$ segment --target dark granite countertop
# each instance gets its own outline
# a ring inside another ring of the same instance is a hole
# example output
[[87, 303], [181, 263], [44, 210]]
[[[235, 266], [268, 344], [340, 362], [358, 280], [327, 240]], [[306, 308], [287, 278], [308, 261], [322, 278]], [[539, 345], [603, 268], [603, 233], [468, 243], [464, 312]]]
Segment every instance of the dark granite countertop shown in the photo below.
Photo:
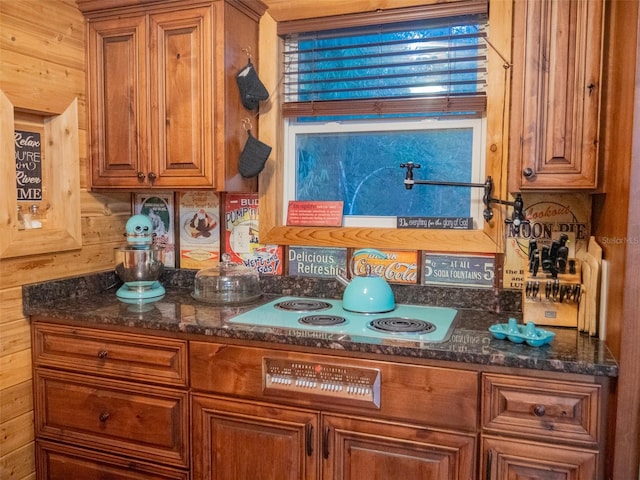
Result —
[[[494, 339], [487, 329], [491, 324], [507, 322], [510, 316], [520, 320], [518, 292], [495, 292], [489, 289], [450, 289], [439, 287], [393, 286], [397, 303], [424, 304], [457, 308], [458, 314], [451, 336], [443, 343], [352, 339], [347, 336], [287, 329], [259, 327], [227, 323], [226, 319], [256, 306], [222, 308], [199, 302], [190, 296], [194, 272], [178, 270], [164, 273], [162, 280], [168, 293], [160, 300], [143, 308], [120, 302], [115, 295], [116, 278], [110, 273], [23, 286], [24, 310], [26, 315], [43, 315], [60, 322], [81, 322], [91, 326], [113, 326], [201, 336], [217, 341], [231, 339], [326, 349], [328, 354], [339, 351], [469, 363], [474, 364], [615, 377], [618, 373], [618, 366], [605, 343], [573, 329], [544, 327], [557, 333], [550, 345], [535, 347]], [[292, 295], [310, 297], [340, 298], [340, 286], [334, 282], [293, 277], [263, 278], [264, 302], [280, 295]]]

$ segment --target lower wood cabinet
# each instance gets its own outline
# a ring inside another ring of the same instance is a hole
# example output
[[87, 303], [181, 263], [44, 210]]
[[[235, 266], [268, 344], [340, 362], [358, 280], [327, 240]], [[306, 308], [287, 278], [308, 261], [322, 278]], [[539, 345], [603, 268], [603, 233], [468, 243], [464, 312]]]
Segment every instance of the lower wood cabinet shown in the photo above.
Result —
[[187, 358], [187, 341], [82, 327], [51, 324], [35, 321], [32, 325], [34, 404], [34, 418], [36, 441], [36, 479], [42, 480], [188, 480], [190, 463]]
[[316, 480], [318, 471], [319, 417], [317, 412], [260, 403], [226, 399], [200, 395], [192, 395], [193, 478], [200, 480], [250, 479], [255, 480]]
[[38, 478], [45, 478], [51, 480], [90, 480], [94, 479], [105, 480], [189, 480], [189, 475], [187, 471], [170, 468], [155, 464], [139, 461], [134, 462], [117, 456], [92, 450], [76, 448], [71, 446], [47, 441], [39, 440], [36, 444], [37, 472]]
[[475, 435], [469, 434], [436, 431], [423, 426], [382, 421], [347, 416], [323, 415], [322, 420], [323, 447], [322, 479], [348, 480], [355, 479], [377, 480], [398, 479], [474, 479], [475, 469]]
[[555, 445], [531, 441], [525, 441], [509, 438], [497, 438], [483, 435], [482, 448], [484, 460], [484, 469], [487, 480], [595, 480], [603, 477], [596, 475], [598, 460], [598, 456], [596, 452], [580, 448]]
[[606, 415], [607, 380], [584, 376], [584, 381], [567, 381], [559, 379], [529, 378], [515, 375], [483, 374], [481, 469], [487, 480], [594, 480], [604, 478], [603, 450]]
[[58, 324], [41, 316], [32, 320], [33, 366], [37, 480], [388, 480], [392, 479], [451, 480], [603, 480], [609, 379], [600, 377], [485, 367], [460, 368], [277, 349], [185, 339]]
[[344, 415], [327, 414], [320, 411], [294, 408], [194, 394], [192, 398], [193, 444], [193, 474], [195, 479], [212, 480], [245, 479], [268, 480], [338, 480], [439, 479], [474, 479], [475, 465], [475, 435], [437, 431], [423, 426]]

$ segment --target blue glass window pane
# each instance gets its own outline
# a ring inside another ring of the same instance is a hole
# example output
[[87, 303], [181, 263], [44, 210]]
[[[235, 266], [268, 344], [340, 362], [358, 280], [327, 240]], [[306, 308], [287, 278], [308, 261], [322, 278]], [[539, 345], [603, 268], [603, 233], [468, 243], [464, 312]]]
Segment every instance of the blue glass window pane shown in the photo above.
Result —
[[464, 187], [433, 186], [419, 185], [410, 190], [405, 189], [403, 182], [405, 173], [398, 165], [410, 161], [421, 164], [421, 169], [414, 171], [416, 179], [447, 181], [471, 182], [473, 135], [472, 128], [407, 131], [327, 133], [297, 134], [295, 144], [296, 166], [296, 200], [344, 201], [344, 215], [390, 216], [471, 216], [470, 201], [471, 189]]

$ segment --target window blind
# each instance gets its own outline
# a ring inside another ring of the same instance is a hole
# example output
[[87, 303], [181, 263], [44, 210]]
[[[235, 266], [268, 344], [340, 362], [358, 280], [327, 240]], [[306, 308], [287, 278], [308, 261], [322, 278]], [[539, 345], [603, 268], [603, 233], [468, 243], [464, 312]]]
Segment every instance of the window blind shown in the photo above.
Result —
[[[468, 14], [458, 12], [454, 15], [437, 16], [431, 11], [423, 17], [399, 22], [355, 25], [337, 29], [290, 33], [284, 36], [283, 66], [284, 101], [283, 110], [284, 116], [321, 116], [347, 114], [454, 114], [479, 115], [486, 109], [487, 33], [487, 10]], [[478, 2], [473, 2], [477, 10]]]

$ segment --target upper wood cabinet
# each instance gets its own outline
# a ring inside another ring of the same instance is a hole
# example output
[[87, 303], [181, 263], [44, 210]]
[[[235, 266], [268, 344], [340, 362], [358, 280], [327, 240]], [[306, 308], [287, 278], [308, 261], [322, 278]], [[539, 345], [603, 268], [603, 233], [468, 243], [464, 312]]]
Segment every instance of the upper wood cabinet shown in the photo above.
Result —
[[516, 0], [514, 4], [512, 102], [510, 140], [510, 191], [545, 189], [552, 190], [593, 189], [597, 187], [597, 170], [603, 27], [604, 0]]
[[155, 0], [141, 2], [134, 0], [116, 0], [105, 2], [78, 0], [78, 5], [87, 18], [89, 145], [91, 165], [91, 185], [95, 188], [146, 188], [181, 189], [214, 188], [221, 191], [256, 191], [256, 179], [245, 179], [237, 172], [238, 159], [247, 137], [242, 120], [254, 115], [243, 107], [235, 78], [238, 71], [247, 64], [249, 54], [256, 57], [258, 49], [258, 22], [266, 7], [258, 0], [177, 1]]

